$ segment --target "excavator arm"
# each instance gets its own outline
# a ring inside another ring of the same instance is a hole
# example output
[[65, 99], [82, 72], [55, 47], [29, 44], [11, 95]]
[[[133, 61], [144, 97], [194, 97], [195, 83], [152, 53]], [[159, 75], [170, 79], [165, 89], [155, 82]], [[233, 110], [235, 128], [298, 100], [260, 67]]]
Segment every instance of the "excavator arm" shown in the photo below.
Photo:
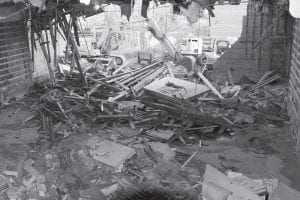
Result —
[[197, 61], [195, 57], [191, 56], [183, 56], [174, 46], [170, 41], [166, 35], [162, 32], [160, 28], [156, 23], [156, 22], [151, 19], [147, 18], [146, 20], [147, 24], [147, 28], [152, 34], [161, 44], [163, 47], [174, 60], [179, 64], [180, 64], [186, 68], [188, 72], [197, 72], [197, 64], [196, 66]]

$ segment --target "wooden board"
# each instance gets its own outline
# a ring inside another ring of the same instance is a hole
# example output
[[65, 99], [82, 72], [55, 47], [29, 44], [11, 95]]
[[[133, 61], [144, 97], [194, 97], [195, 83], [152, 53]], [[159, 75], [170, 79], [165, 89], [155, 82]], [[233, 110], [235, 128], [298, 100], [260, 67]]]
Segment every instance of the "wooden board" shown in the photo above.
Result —
[[[143, 88], [146, 90], [155, 92], [165, 96], [172, 97], [188, 99], [196, 96], [205, 92], [209, 91], [209, 88], [205, 85], [200, 84], [196, 84], [192, 82], [179, 79], [177, 78], [168, 77], [155, 81]], [[170, 87], [172, 86], [167, 86], [168, 83], [170, 83], [180, 87], [181, 88]]]
[[287, 185], [280, 181], [277, 187], [274, 192], [274, 193], [271, 194], [270, 200], [299, 200], [300, 198], [300, 192], [295, 190]]
[[115, 169], [119, 168], [125, 160], [129, 159], [131, 157], [135, 154], [135, 150], [127, 146], [112, 142], [113, 141], [104, 140], [104, 141], [97, 143], [98, 148], [95, 150], [91, 150], [90, 154], [92, 155], [92, 158], [104, 164], [114, 168]]
[[261, 198], [257, 195], [243, 186], [240, 185], [236, 183], [231, 179], [222, 173], [218, 170], [211, 166], [207, 164], [206, 167], [204, 177], [204, 182], [211, 183], [213, 183], [232, 192], [234, 196], [238, 196], [243, 198], [240, 199], [249, 200], [261, 200]]

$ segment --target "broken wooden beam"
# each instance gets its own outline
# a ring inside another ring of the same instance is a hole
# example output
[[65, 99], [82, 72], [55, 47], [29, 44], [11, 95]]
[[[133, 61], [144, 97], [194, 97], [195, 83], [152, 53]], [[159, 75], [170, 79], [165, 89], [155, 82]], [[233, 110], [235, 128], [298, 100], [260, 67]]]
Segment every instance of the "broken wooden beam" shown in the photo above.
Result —
[[201, 79], [209, 88], [209, 89], [221, 99], [223, 100], [225, 99], [222, 95], [210, 82], [200, 71], [198, 74], [198, 75]]

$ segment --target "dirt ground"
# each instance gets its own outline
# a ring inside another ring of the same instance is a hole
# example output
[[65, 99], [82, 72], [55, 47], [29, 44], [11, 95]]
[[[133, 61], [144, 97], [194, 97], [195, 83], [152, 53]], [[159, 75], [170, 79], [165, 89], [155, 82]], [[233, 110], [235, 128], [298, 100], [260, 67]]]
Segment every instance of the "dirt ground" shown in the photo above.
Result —
[[[196, 145], [192, 146], [185, 146], [181, 143], [177, 142], [172, 143], [170, 146], [183, 151], [191, 153], [195, 151], [199, 152], [190, 164], [193, 167], [202, 168], [208, 163], [223, 171], [230, 170], [243, 173], [251, 178], [277, 178], [297, 190], [300, 190], [300, 175], [298, 172], [300, 165], [300, 160], [294, 152], [293, 141], [290, 131], [289, 126], [279, 127], [274, 125], [258, 126], [249, 127], [237, 132], [232, 136], [218, 135], [214, 135], [210, 138], [203, 138], [201, 147]], [[2, 144], [0, 147], [0, 157], [2, 161], [5, 160], [5, 164], [2, 162], [0, 166], [2, 169], [15, 162], [18, 157], [24, 154], [25, 145], [35, 141], [37, 135], [33, 135], [23, 138], [20, 134], [22, 129], [30, 128], [39, 126], [39, 122], [34, 122], [22, 124], [24, 120], [32, 115], [31, 111], [26, 110], [22, 104], [14, 104], [2, 109], [0, 115], [0, 140]], [[97, 128], [93, 127], [90, 132], [97, 132]], [[115, 132], [112, 129], [110, 133]]]

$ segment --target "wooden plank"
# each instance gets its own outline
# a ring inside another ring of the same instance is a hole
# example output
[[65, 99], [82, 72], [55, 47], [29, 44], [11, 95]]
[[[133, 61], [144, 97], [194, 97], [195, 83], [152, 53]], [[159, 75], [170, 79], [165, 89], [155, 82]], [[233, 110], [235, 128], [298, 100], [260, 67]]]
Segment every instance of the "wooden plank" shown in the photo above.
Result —
[[[196, 84], [192, 82], [183, 80], [176, 78], [166, 77], [157, 81], [156, 80], [143, 88], [147, 91], [152, 91], [156, 93], [158, 93], [162, 96], [166, 96], [166, 98], [177, 99], [187, 99], [191, 98], [208, 91], [210, 90], [206, 85], [202, 84]], [[175, 86], [177, 87], [173, 87], [173, 85]]]
[[50, 77], [51, 81], [51, 84], [54, 85], [56, 84], [56, 81], [52, 67], [50, 64], [49, 59], [50, 61], [49, 55], [45, 47], [44, 42], [43, 33], [42, 33], [39, 41], [41, 48], [45, 58], [46, 62]]
[[173, 71], [171, 64], [167, 63], [167, 67], [170, 77], [174, 78], [175, 77]]
[[225, 99], [222, 95], [209, 81], [200, 71], [198, 74], [202, 81], [210, 88], [212, 92], [216, 94], [219, 98], [223, 100]]
[[[80, 73], [82, 80], [85, 86], [86, 84], [87, 86], [87, 81], [86, 81], [79, 59], [80, 61], [80, 55], [78, 50], [77, 45], [71, 33], [71, 31], [68, 27], [65, 34], [65, 36], [70, 35], [71, 37], [69, 38], [72, 45], [72, 49], [75, 54], [75, 61], [78, 68], [79, 73]], [[65, 15], [63, 15], [62, 18], [65, 25], [66, 27], [68, 23]], [[70, 21], [72, 19], [71, 17]]]
[[148, 71], [142, 71], [144, 72], [134, 74], [132, 75], [128, 78], [127, 78], [119, 83], [124, 84], [125, 84], [129, 83], [135, 79], [139, 77], [148, 73]]
[[[261, 61], [263, 52], [262, 51], [262, 43], [260, 43], [259, 47], [259, 51], [258, 55], [259, 54], [257, 66], [259, 73], [261, 70]], [[261, 37], [263, 33], [264, 21], [264, 12], [262, 12], [260, 20], [260, 37]]]
[[[245, 58], [248, 59], [248, 35], [249, 27], [248, 29], [249, 23], [249, 16], [247, 13], [246, 20], [246, 33], [245, 40], [246, 38], [245, 45]], [[248, 11], [249, 13], [249, 8]]]
[[127, 62], [125, 63], [121, 66], [116, 69], [112, 74], [115, 75], [123, 69], [128, 66], [130, 62]]
[[256, 36], [256, 16], [257, 16], [255, 11], [254, 16], [253, 24], [252, 31], [252, 45], [251, 58], [254, 59], [254, 48]]
[[133, 87], [133, 89], [136, 93], [137, 92], [142, 89], [142, 88], [148, 84], [160, 74], [164, 71], [166, 67], [164, 66], [162, 67], [152, 74], [148, 76], [149, 77], [145, 79], [140, 82]]
[[127, 95], [128, 94], [130, 93], [127, 91], [124, 91], [120, 92], [117, 96], [113, 97], [111, 97], [107, 100], [110, 102], [116, 101], [117, 100]]
[[97, 119], [101, 119], [99, 118], [104, 119], [123, 119], [126, 118], [124, 119], [128, 118], [132, 118], [132, 116], [130, 115], [99, 115], [95, 118]]
[[195, 157], [198, 152], [196, 150], [188, 159], [181, 167], [181, 170], [185, 168], [190, 161]]
[[28, 61], [27, 63], [23, 63], [15, 66], [10, 67], [10, 66], [6, 68], [0, 70], [0, 75], [1, 73], [2, 72], [6, 70], [11, 70], [17, 68], [22, 67], [30, 69], [30, 66]]
[[250, 191], [246, 188], [233, 182], [234, 181], [216, 169], [211, 166], [207, 164], [206, 167], [204, 177], [204, 181], [202, 182], [209, 183], [213, 183], [222, 187], [230, 191], [235, 195], [242, 197], [242, 199], [255, 200], [261, 200], [261, 198], [256, 194]]
[[132, 86], [138, 82], [146, 78], [153, 73], [155, 72], [153, 71], [157, 71], [155, 69], [148, 72], [148, 73], [140, 77], [139, 77], [131, 82], [127, 84], [129, 85], [127, 86]]
[[154, 63], [145, 67], [144, 68], [135, 70], [121, 74], [119, 74], [115, 76], [108, 78], [111, 79], [109, 78], [114, 78], [113, 80], [109, 80], [106, 82], [110, 83], [114, 82], [116, 80], [121, 81], [118, 79], [123, 79], [123, 75], [124, 75], [124, 79], [129, 77], [133, 75], [133, 74], [137, 74], [147, 70], [151, 68], [156, 67], [162, 63], [162, 61], [160, 61], [155, 63]]

